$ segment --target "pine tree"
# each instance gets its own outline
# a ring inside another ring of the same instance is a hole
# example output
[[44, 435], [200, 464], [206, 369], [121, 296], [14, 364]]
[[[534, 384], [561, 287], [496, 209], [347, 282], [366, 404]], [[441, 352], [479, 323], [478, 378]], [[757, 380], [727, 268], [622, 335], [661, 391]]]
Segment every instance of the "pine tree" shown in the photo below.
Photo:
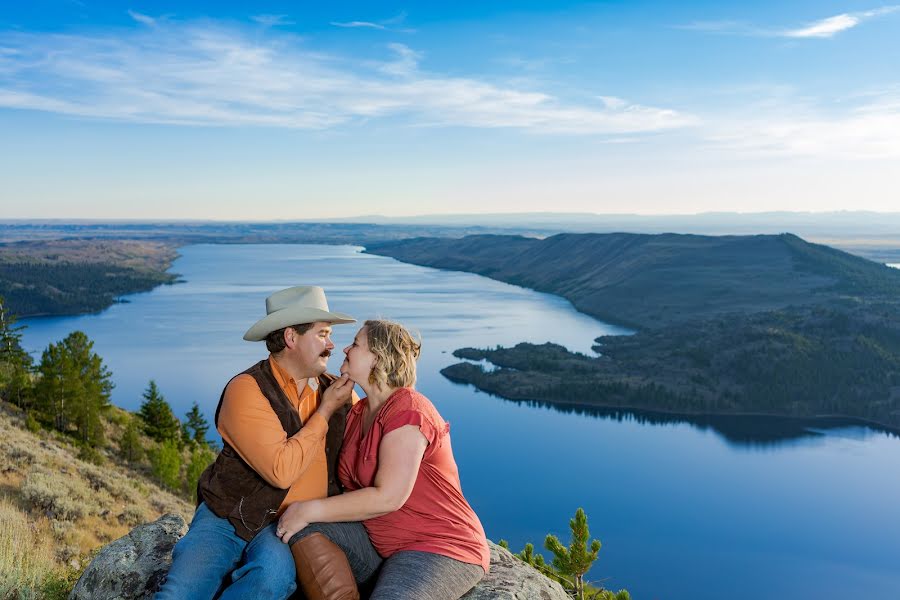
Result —
[[526, 543], [524, 549], [519, 553], [515, 555], [526, 563], [542, 571], [546, 566], [544, 557], [540, 553], [536, 554], [534, 552], [534, 547], [532, 543]]
[[77, 331], [69, 335], [63, 342], [71, 361], [77, 384], [75, 400], [72, 406], [72, 419], [79, 439], [90, 447], [101, 447], [104, 443], [104, 431], [100, 414], [110, 406], [110, 397], [112, 389], [111, 374], [103, 364], [100, 356], [93, 352], [93, 343], [83, 332]]
[[548, 577], [562, 584], [571, 587], [575, 586], [573, 582], [568, 580], [559, 573], [553, 570], [546, 562], [542, 554], [534, 552], [534, 548], [533, 544], [529, 542], [525, 546], [521, 552], [514, 555], [527, 564], [531, 566]]
[[138, 413], [143, 422], [144, 432], [151, 438], [160, 442], [171, 440], [181, 443], [181, 424], [160, 392], [155, 381], [151, 380], [146, 391], [141, 395], [144, 399]]
[[44, 352], [38, 369], [40, 376], [35, 392], [37, 405], [46, 420], [61, 432], [67, 432], [73, 425], [78, 439], [90, 447], [103, 446], [104, 438], [101, 414], [109, 405], [110, 394], [113, 387], [110, 373], [98, 355], [92, 351], [93, 344], [83, 332], [75, 331], [58, 343], [49, 345]]
[[138, 417], [130, 417], [119, 440], [119, 452], [123, 459], [129, 463], [133, 463], [142, 459], [144, 454], [144, 450], [140, 438], [140, 421]]
[[10, 401], [27, 411], [31, 397], [31, 374], [33, 363], [32, 357], [21, 347], [22, 330], [26, 327], [16, 325], [16, 317], [8, 313], [4, 299], [0, 295], [0, 396], [3, 400]]
[[185, 416], [184, 428], [188, 438], [201, 445], [206, 445], [207, 443], [205, 436], [209, 428], [209, 424], [200, 410], [197, 402], [194, 402], [190, 411]]
[[572, 576], [575, 595], [578, 600], [584, 600], [584, 574], [588, 571], [595, 560], [601, 547], [601, 542], [595, 539], [590, 544], [590, 549], [588, 549], [588, 542], [590, 535], [587, 523], [587, 518], [582, 508], [578, 508], [574, 518], [570, 520], [570, 528], [572, 532], [572, 538], [568, 548], [564, 547], [554, 535], [548, 535], [545, 540], [545, 548], [554, 554], [553, 566], [560, 574]]
[[41, 414], [42, 420], [49, 422], [53, 427], [60, 431], [66, 431], [68, 427], [69, 413], [67, 409], [72, 397], [72, 381], [74, 373], [61, 342], [51, 344], [43, 351], [41, 360], [38, 368], [39, 378], [36, 388], [36, 403]]

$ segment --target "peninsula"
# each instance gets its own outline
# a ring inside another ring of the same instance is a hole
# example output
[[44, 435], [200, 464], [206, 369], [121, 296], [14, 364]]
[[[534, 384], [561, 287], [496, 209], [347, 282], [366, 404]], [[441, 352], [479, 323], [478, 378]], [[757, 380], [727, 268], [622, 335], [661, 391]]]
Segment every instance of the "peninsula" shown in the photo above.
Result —
[[127, 294], [148, 291], [159, 285], [173, 283], [177, 280], [177, 275], [167, 272], [177, 255], [176, 246], [170, 243], [148, 240], [132, 240], [61, 239], [57, 240], [23, 241], [0, 244], [0, 294], [8, 311], [21, 317], [81, 314], [103, 310]]
[[496, 235], [446, 239], [423, 238], [372, 245], [366, 251], [420, 265], [471, 272], [567, 298], [583, 313], [636, 329], [635, 335], [597, 337], [596, 356], [577, 354], [552, 344], [520, 344], [512, 348], [456, 350], [457, 358], [489, 361], [499, 368], [490, 371], [469, 361], [452, 365], [441, 371], [449, 378], [510, 399], [692, 414], [767, 414], [803, 417], [842, 416], [863, 419], [900, 430], [900, 271], [826, 246], [811, 244], [792, 234], [744, 236], [618, 234], [562, 234], [543, 239]]

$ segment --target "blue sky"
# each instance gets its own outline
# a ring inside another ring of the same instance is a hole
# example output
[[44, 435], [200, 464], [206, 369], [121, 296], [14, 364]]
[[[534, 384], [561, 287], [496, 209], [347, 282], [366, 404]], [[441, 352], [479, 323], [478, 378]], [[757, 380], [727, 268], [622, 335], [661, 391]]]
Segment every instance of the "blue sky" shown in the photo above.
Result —
[[438, 3], [152, 2], [34, 1], [0, 6], [0, 218], [296, 219], [364, 215], [546, 211], [617, 213], [796, 210], [900, 210], [900, 6], [873, 2], [518, 2]]

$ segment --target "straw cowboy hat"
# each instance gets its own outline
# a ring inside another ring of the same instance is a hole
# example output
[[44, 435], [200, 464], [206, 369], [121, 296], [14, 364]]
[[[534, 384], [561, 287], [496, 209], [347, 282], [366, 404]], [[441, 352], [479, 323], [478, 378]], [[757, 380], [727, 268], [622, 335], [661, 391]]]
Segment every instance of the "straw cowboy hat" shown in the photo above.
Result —
[[274, 293], [266, 299], [266, 309], [267, 315], [250, 327], [242, 338], [248, 341], [262, 341], [271, 332], [293, 325], [318, 322], [325, 322], [335, 324], [341, 324], [352, 323], [356, 321], [353, 317], [342, 313], [329, 311], [324, 291], [320, 286], [296, 286]]

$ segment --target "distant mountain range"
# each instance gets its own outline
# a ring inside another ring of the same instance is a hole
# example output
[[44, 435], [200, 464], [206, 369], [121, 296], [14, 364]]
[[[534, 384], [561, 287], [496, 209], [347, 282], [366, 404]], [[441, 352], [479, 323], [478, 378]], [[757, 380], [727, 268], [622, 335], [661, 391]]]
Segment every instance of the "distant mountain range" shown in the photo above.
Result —
[[623, 232], [640, 233], [688, 233], [714, 235], [743, 234], [774, 234], [791, 232], [806, 238], [837, 237], [873, 237], [900, 238], [900, 212], [884, 213], [860, 211], [808, 212], [792, 212], [783, 211], [750, 213], [712, 212], [693, 214], [652, 215], [542, 212], [518, 213], [451, 214], [393, 217], [373, 215], [336, 219], [325, 219], [321, 221], [401, 225], [475, 226], [514, 229], [522, 228], [552, 232], [595, 233]]
[[299, 224], [304, 226], [317, 223], [336, 225], [372, 225], [406, 227], [486, 228], [493, 230], [529, 230], [550, 232], [597, 233], [620, 232], [643, 233], [689, 233], [713, 235], [742, 234], [773, 234], [790, 232], [809, 238], [833, 236], [843, 238], [850, 236], [897, 238], [900, 234], [900, 212], [843, 211], [817, 212], [774, 211], [770, 212], [709, 212], [693, 214], [662, 214], [656, 215], [549, 212], [434, 214], [407, 216], [363, 215], [336, 218], [290, 219], [275, 221], [241, 221], [156, 219], [152, 220], [117, 219], [0, 219], [0, 241], [10, 230], [25, 228], [35, 231], [49, 231], [64, 227], [73, 232], [124, 230], [164, 233], [179, 231], [234, 233], [239, 228], [275, 231]]
[[816, 213], [780, 212], [752, 213], [705, 213], [690, 215], [643, 215], [576, 213], [525, 213], [434, 215], [391, 217], [375, 215], [330, 219], [280, 221], [275, 222], [174, 220], [0, 220], [0, 243], [58, 239], [150, 239], [178, 244], [205, 243], [314, 243], [366, 245], [377, 242], [415, 237], [461, 237], [468, 234], [491, 233], [546, 237], [559, 233], [677, 233], [707, 235], [737, 235], [795, 233], [805, 239], [827, 244], [882, 262], [900, 262], [900, 213], [881, 213], [857, 211]]

